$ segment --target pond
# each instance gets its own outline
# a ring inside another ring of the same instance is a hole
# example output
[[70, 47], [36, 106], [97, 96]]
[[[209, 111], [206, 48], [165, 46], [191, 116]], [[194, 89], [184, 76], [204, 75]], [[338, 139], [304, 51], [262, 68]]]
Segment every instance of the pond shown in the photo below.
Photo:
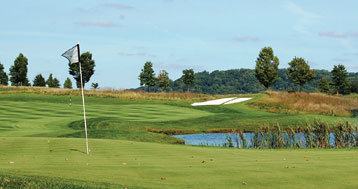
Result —
[[[229, 144], [230, 139], [233, 146], [233, 147], [237, 148], [238, 145], [241, 149], [242, 147], [242, 142], [240, 138], [240, 137], [233, 133], [212, 133], [208, 134], [198, 134], [178, 135], [174, 135], [174, 137], [179, 138], [184, 140], [186, 145], [212, 146], [226, 146], [226, 148]], [[294, 138], [296, 142], [296, 144], [300, 143], [302, 148], [306, 147], [306, 143], [305, 138], [303, 133], [296, 133]], [[244, 135], [247, 145], [248, 148], [252, 148], [254, 139], [255, 133], [244, 133]], [[330, 147], [334, 147], [335, 143], [335, 140], [334, 133], [330, 133], [328, 137], [329, 139], [329, 143]], [[291, 139], [289, 139], [287, 133], [282, 133], [283, 138], [286, 142]]]

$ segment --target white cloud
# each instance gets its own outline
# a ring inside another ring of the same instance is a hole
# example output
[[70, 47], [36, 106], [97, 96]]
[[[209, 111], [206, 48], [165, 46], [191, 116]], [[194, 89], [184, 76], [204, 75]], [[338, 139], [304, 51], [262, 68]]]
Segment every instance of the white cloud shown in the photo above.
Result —
[[75, 24], [83, 26], [88, 26], [103, 27], [118, 27], [119, 25], [113, 23], [108, 21], [102, 21], [95, 20], [91, 21], [86, 21], [76, 22]]
[[179, 70], [190, 69], [194, 69], [194, 71], [201, 71], [205, 69], [203, 66], [197, 65], [191, 65], [175, 64], [159, 64], [157, 65], [153, 65], [158, 69], [162, 69]]
[[333, 61], [338, 62], [351, 62], [352, 60], [351, 59], [341, 58], [336, 58], [332, 59]]
[[347, 35], [343, 33], [335, 32], [328, 31], [326, 32], [319, 32], [319, 36], [325, 37], [336, 38], [346, 38], [347, 36]]
[[293, 29], [301, 33], [306, 34], [310, 34], [309, 27], [315, 23], [319, 20], [321, 16], [317, 14], [312, 12], [308, 12], [298, 5], [292, 2], [289, 1], [284, 4], [284, 7], [292, 13], [298, 16], [299, 17], [298, 21], [294, 24]]
[[350, 70], [358, 70], [358, 66], [356, 65], [350, 65], [346, 67]]
[[104, 3], [106, 4], [102, 4], [102, 6], [109, 8], [115, 9], [126, 10], [134, 9], [135, 8], [131, 6], [118, 3]]
[[154, 58], [157, 56], [155, 55], [149, 54], [141, 52], [133, 53], [119, 52], [118, 54], [121, 56], [129, 56], [144, 57], [150, 57]]

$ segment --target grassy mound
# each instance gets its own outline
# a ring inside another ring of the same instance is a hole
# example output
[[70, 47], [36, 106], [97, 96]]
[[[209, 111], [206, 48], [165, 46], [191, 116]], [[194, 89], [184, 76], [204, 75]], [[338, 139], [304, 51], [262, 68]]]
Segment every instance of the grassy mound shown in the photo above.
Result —
[[[116, 139], [137, 141], [148, 142], [169, 143], [184, 144], [184, 141], [180, 139], [168, 136], [168, 135], [160, 133], [147, 132], [146, 128], [153, 123], [137, 122], [125, 121], [113, 118], [94, 118], [88, 120], [88, 137], [91, 138]], [[83, 120], [78, 121], [70, 122], [69, 127], [73, 129], [78, 131], [70, 134], [61, 135], [60, 137], [84, 138], [85, 134], [83, 130], [84, 124]]]

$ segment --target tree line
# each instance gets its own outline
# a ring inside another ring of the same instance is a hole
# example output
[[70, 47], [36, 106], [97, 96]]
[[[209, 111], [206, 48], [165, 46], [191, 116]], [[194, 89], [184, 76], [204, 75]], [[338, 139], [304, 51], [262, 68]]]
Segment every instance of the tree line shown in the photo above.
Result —
[[[278, 80], [278, 69], [279, 61], [278, 57], [274, 56], [273, 49], [270, 47], [264, 47], [260, 52], [258, 57], [256, 61], [255, 75], [259, 82], [267, 88], [267, 89]], [[352, 82], [344, 65], [335, 65], [331, 73], [331, 82], [328, 82], [328, 80], [323, 78], [318, 82], [318, 90], [321, 92], [327, 93], [348, 94], [352, 92]], [[306, 83], [311, 81], [315, 79], [316, 75], [315, 71], [310, 69], [310, 67], [305, 59], [301, 58], [294, 57], [292, 61], [289, 64], [288, 72], [288, 76], [293, 83], [299, 85], [299, 91], [301, 92], [303, 87]], [[334, 89], [330, 90], [330, 85]]]
[[[171, 81], [169, 78], [169, 76], [168, 72], [164, 70], [160, 70], [160, 74], [156, 77], [154, 72], [152, 63], [150, 62], [146, 62], [139, 76], [140, 84], [140, 85], [145, 87], [148, 93], [150, 90], [150, 88], [157, 86], [156, 90], [162, 91], [167, 90], [169, 86]], [[194, 83], [195, 75], [194, 70], [192, 69], [185, 69], [181, 78], [179, 79], [183, 82], [187, 89], [188, 92], [190, 88], [190, 86]]]
[[[0, 85], [9, 85], [9, 81], [11, 82], [11, 86], [31, 86], [31, 84], [27, 76], [28, 70], [28, 59], [21, 52], [18, 57], [14, 60], [14, 64], [10, 67], [9, 72], [9, 76], [4, 70], [4, 66], [0, 63]], [[83, 83], [84, 87], [87, 82], [88, 82], [95, 71], [95, 62], [92, 58], [92, 54], [89, 52], [85, 52], [80, 55], [80, 60], [82, 68]], [[60, 82], [51, 72], [46, 80], [42, 74], [36, 75], [32, 82], [32, 86], [43, 87], [58, 88], [61, 86]], [[80, 88], [80, 73], [78, 64], [69, 64], [69, 73], [75, 79], [77, 88]], [[73, 88], [71, 79], [68, 76], [63, 84], [63, 88], [67, 88], [71, 89]], [[92, 83], [92, 89], [98, 89], [98, 83]]]
[[[298, 91], [313, 92], [318, 91], [331, 94], [346, 94], [358, 92], [358, 73], [348, 73], [346, 69], [343, 65], [335, 65], [332, 71], [322, 70], [315, 70], [311, 69], [308, 63], [304, 58], [298, 57], [294, 57], [289, 63], [289, 68], [278, 69], [279, 63], [279, 58], [275, 56], [272, 47], [264, 47], [259, 53], [256, 63], [255, 69], [235, 69], [224, 71], [214, 71], [210, 73], [206, 71], [196, 73], [191, 76], [191, 82], [189, 85], [184, 83], [184, 78], [182, 77], [174, 81], [170, 80], [166, 71], [164, 71], [166, 80], [170, 82], [164, 87], [160, 85], [161, 73], [156, 79], [152, 66], [152, 62], [146, 63], [141, 73], [142, 76], [149, 75], [152, 80], [151, 84], [146, 84], [146, 80], [139, 77], [142, 86], [136, 90], [145, 90], [154, 92], [159, 91], [187, 91], [190, 86], [191, 91], [213, 94], [255, 93], [269, 89], [273, 90], [293, 92]], [[144, 70], [151, 70], [150, 74]]]

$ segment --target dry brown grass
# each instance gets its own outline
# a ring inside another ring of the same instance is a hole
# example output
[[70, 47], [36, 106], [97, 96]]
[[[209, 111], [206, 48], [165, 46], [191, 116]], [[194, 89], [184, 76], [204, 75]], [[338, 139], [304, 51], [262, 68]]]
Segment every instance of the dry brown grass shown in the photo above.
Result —
[[[107, 89], [103, 89], [101, 90], [85, 90], [85, 95], [88, 96], [102, 97], [117, 98], [131, 99], [156, 100], [168, 100], [172, 101], [187, 100], [211, 100], [221, 98], [217, 95], [211, 95], [199, 93], [185, 92], [166, 92], [150, 93], [142, 91], [125, 90]], [[44, 87], [20, 87], [4, 86], [0, 86], [0, 94], [26, 93], [36, 94], [53, 95], [68, 95], [79, 96], [81, 95], [81, 91], [77, 89], [48, 88]]]
[[158, 133], [169, 135], [176, 135], [191, 134], [195, 134], [200, 132], [197, 130], [180, 129], [159, 129], [147, 128], [147, 132]]
[[351, 98], [339, 96], [333, 96], [320, 93], [298, 93], [276, 92], [269, 91], [265, 92], [269, 97], [257, 101], [252, 105], [261, 109], [265, 109], [271, 112], [284, 113], [302, 113], [319, 114], [335, 116], [352, 116], [352, 110], [358, 109], [358, 99]]
[[212, 128], [214, 129], [209, 129], [205, 132], [208, 133], [230, 133], [234, 130], [231, 128]]

